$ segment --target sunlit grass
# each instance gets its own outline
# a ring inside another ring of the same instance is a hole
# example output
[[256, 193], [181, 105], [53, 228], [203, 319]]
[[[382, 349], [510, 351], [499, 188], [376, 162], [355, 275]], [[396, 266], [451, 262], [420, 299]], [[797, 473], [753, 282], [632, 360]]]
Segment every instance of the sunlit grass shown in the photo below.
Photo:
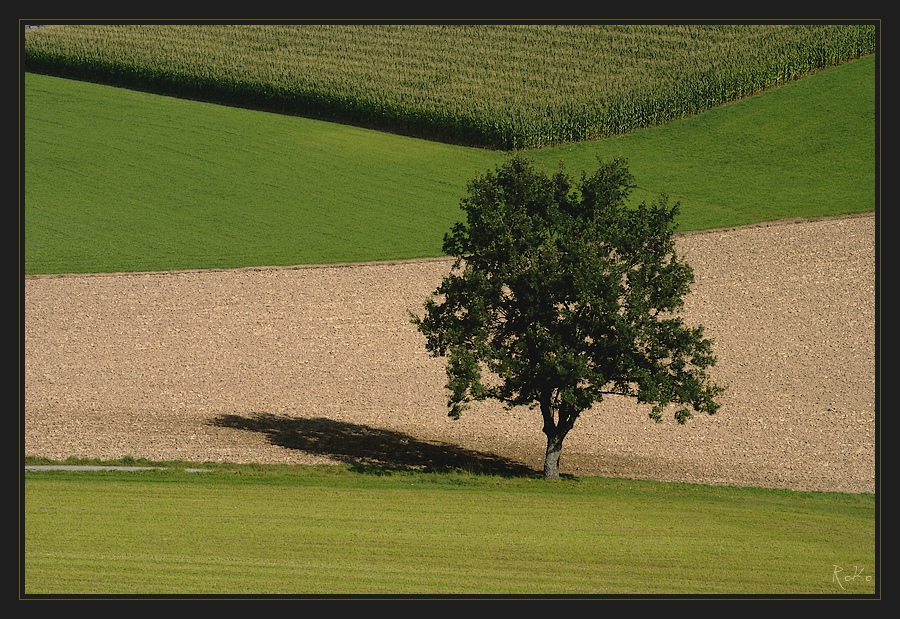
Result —
[[439, 255], [444, 231], [460, 218], [459, 201], [464, 194], [467, 180], [499, 159], [499, 154], [305, 119], [175, 99], [39, 75], [26, 75], [25, 224], [26, 273], [130, 271], [282, 265], [413, 258]]
[[202, 474], [173, 469], [138, 472], [28, 472], [25, 477], [26, 594], [512, 594], [873, 594], [874, 580], [847, 581], [843, 590], [833, 579], [834, 566], [862, 566], [868, 576], [875, 570], [874, 496], [869, 494], [813, 493], [594, 478], [549, 482], [536, 478], [510, 478], [454, 473], [356, 473], [341, 467], [311, 467], [219, 465]]
[[[324, 122], [188, 101], [31, 74], [26, 75], [25, 273], [99, 272], [244, 267], [417, 258], [441, 255], [442, 235], [463, 215], [459, 207], [468, 180], [500, 163], [504, 153], [447, 145]], [[874, 211], [875, 207], [874, 58], [867, 57], [752, 98], [688, 119], [621, 138], [527, 152], [538, 164], [554, 169], [562, 161], [571, 173], [592, 169], [598, 157], [625, 156], [638, 184], [633, 199], [653, 201], [662, 190], [682, 203], [681, 231], [731, 226], [789, 217], [815, 217]]]
[[633, 197], [651, 202], [662, 190], [683, 204], [678, 229], [691, 230], [734, 226], [795, 217], [821, 217], [874, 211], [876, 206], [875, 57], [866, 57], [769, 92], [656, 128], [636, 131], [628, 137], [531, 151], [530, 158], [552, 169], [561, 158], [573, 169], [589, 169], [598, 155], [607, 158], [625, 156], [639, 186]]

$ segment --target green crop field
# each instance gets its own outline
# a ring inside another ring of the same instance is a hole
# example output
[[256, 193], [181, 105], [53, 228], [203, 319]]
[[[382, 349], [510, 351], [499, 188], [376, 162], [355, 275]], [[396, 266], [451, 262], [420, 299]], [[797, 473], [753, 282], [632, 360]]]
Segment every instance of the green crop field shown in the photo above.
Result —
[[26, 38], [24, 59], [28, 70], [102, 81], [169, 94], [327, 117], [397, 132], [504, 149], [525, 148], [606, 137], [688, 116], [796, 79], [816, 70], [875, 52], [875, 27], [869, 24], [769, 25], [419, 25], [304, 25], [70, 26], [32, 31]]

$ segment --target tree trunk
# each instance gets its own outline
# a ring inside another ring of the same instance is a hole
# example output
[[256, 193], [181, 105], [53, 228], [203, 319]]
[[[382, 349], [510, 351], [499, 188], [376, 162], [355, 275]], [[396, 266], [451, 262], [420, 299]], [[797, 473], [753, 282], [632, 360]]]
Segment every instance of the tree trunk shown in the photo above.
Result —
[[547, 452], [544, 456], [544, 479], [559, 479], [559, 457], [562, 452], [562, 439], [555, 436], [547, 436]]
[[547, 446], [544, 463], [544, 479], [559, 479], [559, 462], [564, 439], [573, 426], [578, 414], [569, 406], [562, 405], [555, 416], [552, 405], [552, 391], [544, 391], [540, 403], [543, 420], [543, 431], [547, 437]]
[[548, 435], [547, 446], [544, 463], [544, 475], [545, 479], [559, 479], [559, 463], [563, 441], [565, 434], [554, 433], [553, 435]]

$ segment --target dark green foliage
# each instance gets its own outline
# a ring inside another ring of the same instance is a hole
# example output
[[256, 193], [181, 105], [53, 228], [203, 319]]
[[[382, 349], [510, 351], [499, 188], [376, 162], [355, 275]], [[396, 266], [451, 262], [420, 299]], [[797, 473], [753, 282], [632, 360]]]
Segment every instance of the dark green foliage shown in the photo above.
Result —
[[444, 239], [444, 252], [457, 258], [455, 266], [425, 305], [425, 316], [413, 318], [433, 355], [448, 357], [449, 415], [457, 419], [471, 401], [494, 398], [510, 406], [540, 406], [548, 447], [545, 475], [554, 478], [562, 441], [579, 415], [609, 394], [629, 396], [653, 406], [649, 415], [658, 422], [666, 405], [679, 404], [675, 417], [680, 424], [691, 418], [691, 410], [713, 414], [718, 408], [715, 398], [723, 389], [710, 382], [705, 370], [715, 363], [710, 340], [703, 338], [703, 326], [689, 327], [678, 314], [694, 277], [691, 268], [676, 256], [673, 236], [678, 204], [669, 205], [665, 194], [653, 205], [628, 206], [627, 198], [635, 183], [623, 159], [600, 163], [597, 171], [575, 183], [561, 168], [551, 176], [537, 170], [521, 156], [514, 156], [498, 169], [472, 181], [462, 205], [468, 221], [457, 223]]

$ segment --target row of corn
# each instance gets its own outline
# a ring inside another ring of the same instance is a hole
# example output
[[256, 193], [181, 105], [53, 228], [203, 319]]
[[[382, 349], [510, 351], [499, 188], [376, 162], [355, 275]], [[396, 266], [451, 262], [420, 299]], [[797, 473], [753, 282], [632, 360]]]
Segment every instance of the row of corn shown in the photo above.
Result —
[[876, 51], [876, 26], [855, 23], [786, 25], [610, 24], [524, 25], [370, 24], [342, 25], [283, 24], [275, 25], [66, 25], [26, 31], [24, 58], [26, 70], [106, 83], [166, 94], [330, 119], [434, 139], [509, 150], [606, 137], [693, 114]]

